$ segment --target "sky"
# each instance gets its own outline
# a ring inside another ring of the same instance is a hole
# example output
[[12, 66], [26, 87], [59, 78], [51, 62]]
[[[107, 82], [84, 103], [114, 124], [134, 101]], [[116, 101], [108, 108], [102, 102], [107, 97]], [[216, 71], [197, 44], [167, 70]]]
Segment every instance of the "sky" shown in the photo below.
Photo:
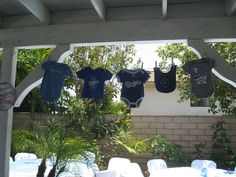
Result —
[[[135, 44], [136, 54], [136, 56], [134, 58], [134, 64], [140, 57], [143, 64], [143, 68], [149, 70], [154, 68], [155, 66], [155, 62], [157, 62], [157, 68], [159, 65], [160, 60], [161, 62], [161, 58], [157, 55], [156, 51], [159, 46], [164, 46], [167, 44], [165, 43], [161, 43], [163, 44], [157, 43], [159, 44]], [[174, 58], [174, 63], [178, 66], [180, 63], [180, 61], [176, 58], [175, 60]], [[169, 59], [169, 64], [171, 64], [171, 62]]]
[[136, 62], [140, 57], [143, 63], [143, 68], [146, 69], [150, 69], [155, 67], [155, 61], [160, 61], [160, 59], [158, 59], [158, 57], [155, 51], [156, 50], [158, 45], [161, 45], [159, 44], [135, 44], [135, 49], [137, 50], [135, 58], [134, 58]]

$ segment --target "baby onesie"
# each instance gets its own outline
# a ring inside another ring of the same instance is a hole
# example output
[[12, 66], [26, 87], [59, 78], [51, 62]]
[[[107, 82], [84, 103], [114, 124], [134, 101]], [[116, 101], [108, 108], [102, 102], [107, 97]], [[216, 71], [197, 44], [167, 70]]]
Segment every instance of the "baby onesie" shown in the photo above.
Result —
[[149, 75], [144, 69], [137, 69], [133, 70], [125, 69], [117, 73], [116, 78], [117, 76], [118, 81], [122, 83], [121, 96], [121, 100], [124, 101], [129, 108], [134, 108], [139, 107], [144, 97], [144, 88], [143, 84], [148, 80], [150, 76]]
[[72, 73], [69, 67], [65, 64], [56, 62], [57, 61], [48, 61], [42, 64], [42, 69], [46, 70], [45, 71], [42, 82], [40, 91], [40, 95], [41, 99], [45, 101], [52, 102], [56, 101], [60, 96], [61, 92], [62, 89], [64, 84], [64, 80], [72, 74]]
[[101, 68], [93, 69], [89, 67], [86, 67], [80, 70], [76, 73], [78, 77], [84, 80], [84, 86], [82, 92], [82, 98], [97, 99], [103, 99], [104, 93], [104, 82], [107, 80], [111, 79], [112, 75], [113, 74], [109, 71], [105, 69]]
[[195, 60], [191, 61], [187, 63], [183, 66], [184, 71], [189, 73], [190, 75], [191, 81], [191, 85], [192, 93], [198, 98], [205, 98], [211, 96], [214, 91], [214, 87], [212, 79], [211, 70], [213, 68], [214, 64], [214, 60], [206, 58], [201, 58], [203, 59]]

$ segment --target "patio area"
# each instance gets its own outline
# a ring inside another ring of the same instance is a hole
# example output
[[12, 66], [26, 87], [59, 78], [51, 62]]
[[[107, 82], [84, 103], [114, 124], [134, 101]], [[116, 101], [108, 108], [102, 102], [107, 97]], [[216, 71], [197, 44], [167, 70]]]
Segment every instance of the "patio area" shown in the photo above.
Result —
[[[132, 176], [141, 177], [147, 176], [154, 177], [177, 177], [175, 176], [187, 177], [191, 176], [196, 177], [206, 176], [211, 177], [236, 177], [236, 171], [225, 170], [216, 168], [216, 164], [212, 161], [208, 160], [196, 160], [192, 161], [191, 166], [187, 167], [167, 167], [166, 162], [162, 159], [152, 159], [147, 162], [147, 167], [148, 169], [144, 176], [142, 172], [140, 166], [136, 163], [131, 163], [129, 159], [114, 157], [110, 159], [109, 164], [107, 170], [103, 170], [99, 171], [96, 164], [90, 160], [85, 161], [77, 160], [71, 160], [67, 161], [67, 164], [64, 172], [60, 173], [58, 177], [74, 177], [79, 176], [88, 177], [92, 177], [96, 176], [101, 177], [134, 177]], [[38, 166], [41, 162], [41, 159], [37, 159], [23, 158], [19, 159], [15, 158], [15, 161], [10, 162], [10, 177], [35, 177], [37, 173]], [[49, 158], [46, 163], [47, 165], [45, 176], [47, 176], [52, 168], [52, 162]], [[30, 156], [26, 153], [18, 153], [17, 156], [24, 154]]]

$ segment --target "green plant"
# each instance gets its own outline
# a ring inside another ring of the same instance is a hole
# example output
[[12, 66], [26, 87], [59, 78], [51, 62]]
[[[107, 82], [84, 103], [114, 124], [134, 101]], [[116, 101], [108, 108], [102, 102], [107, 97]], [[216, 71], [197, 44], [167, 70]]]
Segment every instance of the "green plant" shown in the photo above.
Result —
[[164, 159], [168, 162], [171, 162], [181, 164], [186, 164], [189, 160], [190, 159], [189, 156], [184, 153], [181, 149], [181, 147], [175, 144], [168, 144], [165, 138], [159, 135], [156, 136], [150, 139], [150, 148], [151, 152], [155, 158], [159, 158]]
[[124, 148], [132, 155], [137, 155], [141, 153], [147, 152], [149, 150], [148, 139], [143, 139], [138, 137], [134, 132], [130, 131], [121, 131], [113, 137], [112, 138], [113, 141], [115, 145], [118, 145]]
[[230, 170], [234, 170], [234, 169], [236, 166], [236, 153], [234, 153], [230, 156], [229, 163], [229, 168]]
[[225, 125], [226, 124], [225, 122], [221, 120], [222, 121], [217, 121], [216, 123], [209, 127], [214, 131], [213, 134], [212, 138], [213, 140], [213, 144], [212, 146], [213, 152], [211, 156], [211, 157], [214, 161], [218, 162], [219, 165], [224, 167], [228, 165], [229, 161], [225, 161], [233, 154], [231, 146], [231, 142], [226, 132]]
[[195, 159], [202, 159], [204, 157], [202, 153], [204, 148], [205, 148], [205, 143], [203, 142], [201, 142], [197, 144], [194, 144], [195, 152], [194, 151], [195, 157]]
[[[108, 113], [104, 105], [103, 101], [91, 100], [84, 99], [82, 100], [78, 100], [72, 97], [68, 105], [67, 112], [65, 116], [68, 121], [68, 123], [67, 127], [71, 128], [78, 133], [78, 134], [86, 139], [96, 139], [98, 140], [103, 139], [107, 136], [112, 136], [118, 131], [122, 129], [128, 130], [126, 129], [130, 127], [130, 120], [128, 112], [124, 109], [124, 105], [118, 104], [117, 103], [117, 108], [116, 105], [111, 106], [111, 105], [108, 107], [113, 107], [116, 111], [120, 110], [120, 116], [119, 114], [111, 120], [106, 118], [110, 115], [111, 116], [113, 115]], [[113, 113], [117, 113], [119, 112], [115, 112]]]
[[73, 159], [77, 158], [79, 154], [83, 156], [86, 151], [92, 151], [93, 153], [96, 148], [95, 144], [86, 141], [78, 136], [72, 131], [59, 122], [49, 118], [47, 126], [42, 126], [38, 123], [35, 127], [33, 131], [26, 131], [26, 130], [18, 132], [13, 132], [13, 147], [18, 151], [26, 151], [28, 150], [37, 154], [37, 156], [43, 158], [42, 162], [39, 167], [37, 177], [41, 177], [45, 175], [44, 174], [46, 167], [46, 159], [52, 156], [56, 158], [53, 162], [53, 167], [49, 173], [48, 177], [54, 177], [58, 172], [62, 172], [65, 166], [67, 159]]

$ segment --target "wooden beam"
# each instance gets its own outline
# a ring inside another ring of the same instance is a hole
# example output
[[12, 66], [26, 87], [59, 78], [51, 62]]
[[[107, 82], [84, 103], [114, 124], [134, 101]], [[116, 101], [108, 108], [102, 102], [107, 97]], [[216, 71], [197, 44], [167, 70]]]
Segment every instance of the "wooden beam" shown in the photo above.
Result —
[[193, 48], [196, 54], [200, 57], [206, 57], [206, 56], [216, 61], [213, 69], [212, 70], [213, 73], [222, 80], [230, 84], [236, 88], [236, 68], [232, 67], [224, 58], [208, 45], [203, 40], [199, 39], [189, 39], [188, 41], [188, 45]]
[[54, 60], [60, 62], [62, 62], [65, 58], [65, 57], [69, 55], [69, 54], [66, 52], [70, 50], [70, 45], [65, 44], [62, 44], [58, 45], [46, 59], [42, 61], [42, 63], [35, 68], [20, 84], [16, 87], [17, 95], [17, 99], [14, 106], [17, 107], [19, 107], [25, 97], [30, 91], [41, 83], [44, 72], [41, 67], [41, 64], [46, 61], [49, 60]]
[[[0, 176], [8, 177], [9, 175], [9, 160], [11, 148], [11, 136], [12, 126], [13, 112], [13, 108], [8, 109], [10, 110], [4, 111], [0, 111], [1, 124], [0, 125], [0, 145], [1, 143], [0, 150], [0, 160], [1, 158], [0, 165]], [[12, 84], [14, 87], [15, 83], [16, 72], [17, 54], [17, 50], [13, 47], [8, 47], [3, 49], [3, 59], [1, 64], [1, 68], [0, 81], [3, 82], [8, 82]]]
[[101, 19], [105, 21], [106, 19], [106, 7], [103, 1], [104, 0], [90, 0], [97, 13]]
[[236, 0], [227, 0], [225, 1], [226, 5], [226, 13], [229, 17], [230, 16], [235, 12], [236, 8]]
[[46, 6], [39, 0], [19, 0], [29, 11], [41, 21], [46, 23], [49, 24], [50, 24], [50, 13]]
[[0, 0], [0, 6], [4, 5], [6, 3], [10, 1], [8, 0]]
[[122, 42], [145, 41], [180, 40], [185, 40], [189, 38], [200, 38], [205, 40], [208, 39], [236, 39], [236, 17], [232, 16], [233, 17], [204, 18], [180, 19], [156, 20], [158, 19], [148, 20], [115, 21], [112, 22], [108, 21], [106, 23], [102, 22], [97, 22], [74, 24], [53, 25], [36, 27], [29, 27], [5, 29], [0, 29], [0, 47], [7, 46], [25, 46], [42, 45], [66, 43], [68, 44], [79, 43], [101, 43]]
[[167, 1], [169, 0], [162, 0], [162, 19], [166, 19], [167, 15], [167, 10], [168, 2]]
[[[168, 19], [179, 19], [202, 18], [200, 17], [206, 18], [225, 17], [225, 10], [221, 8], [225, 3], [217, 3], [195, 3], [181, 4], [177, 5], [175, 4], [168, 4], [168, 13], [167, 15]], [[149, 6], [125, 7], [107, 8], [106, 19], [108, 21], [121, 21], [142, 20], [146, 20], [159, 19], [162, 15], [162, 9], [161, 5]], [[55, 25], [62, 24], [74, 24], [94, 22], [102, 22], [97, 13], [94, 9], [86, 9], [84, 10], [75, 11], [57, 12], [53, 12], [51, 15], [51, 24]], [[26, 15], [8, 16], [4, 16], [4, 24], [3, 28], [14, 28], [36, 26], [45, 26], [45, 23], [41, 22], [31, 14]]]

